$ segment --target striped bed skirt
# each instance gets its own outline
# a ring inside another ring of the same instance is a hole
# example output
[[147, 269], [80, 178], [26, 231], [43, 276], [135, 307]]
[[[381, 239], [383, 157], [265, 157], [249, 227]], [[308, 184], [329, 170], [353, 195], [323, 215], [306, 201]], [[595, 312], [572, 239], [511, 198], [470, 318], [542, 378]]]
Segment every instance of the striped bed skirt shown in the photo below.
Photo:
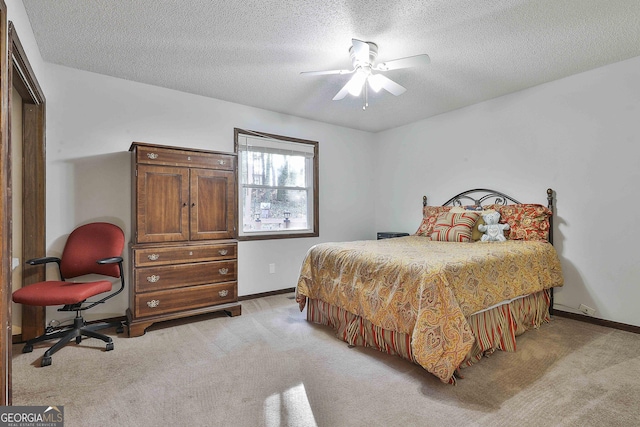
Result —
[[[460, 369], [469, 366], [497, 350], [516, 351], [516, 337], [529, 329], [538, 328], [541, 324], [550, 320], [549, 311], [550, 297], [547, 289], [474, 314], [466, 318], [476, 339], [474, 345], [461, 364]], [[359, 316], [320, 300], [307, 298], [307, 321], [332, 327], [336, 332], [336, 336], [351, 345], [358, 346], [371, 347], [386, 353], [399, 356], [417, 364], [412, 354], [411, 335], [384, 329]]]

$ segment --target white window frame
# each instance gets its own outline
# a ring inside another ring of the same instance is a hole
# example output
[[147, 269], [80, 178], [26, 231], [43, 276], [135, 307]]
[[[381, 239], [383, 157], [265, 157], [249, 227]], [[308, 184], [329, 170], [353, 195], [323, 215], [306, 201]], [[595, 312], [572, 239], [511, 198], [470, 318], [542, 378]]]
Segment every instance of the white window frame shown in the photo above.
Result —
[[[238, 207], [238, 240], [254, 240], [319, 236], [318, 199], [318, 142], [248, 130], [234, 128], [235, 151], [238, 155], [237, 179]], [[258, 188], [294, 190], [302, 190], [307, 192], [307, 228], [299, 230], [286, 229], [245, 231], [243, 226], [244, 192], [248, 188]], [[286, 154], [292, 153], [305, 156], [307, 163], [305, 167], [306, 177], [306, 185], [302, 187], [278, 186], [243, 183], [244, 175], [242, 157], [242, 151], [266, 152]]]

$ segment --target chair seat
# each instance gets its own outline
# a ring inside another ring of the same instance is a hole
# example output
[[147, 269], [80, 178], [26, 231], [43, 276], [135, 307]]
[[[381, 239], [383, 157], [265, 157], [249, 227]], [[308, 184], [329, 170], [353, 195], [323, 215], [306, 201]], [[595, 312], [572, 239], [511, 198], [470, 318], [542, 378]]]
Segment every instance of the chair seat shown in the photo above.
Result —
[[91, 282], [77, 283], [66, 281], [48, 281], [35, 283], [24, 287], [14, 292], [12, 298], [14, 302], [34, 306], [40, 306], [63, 305], [80, 303], [88, 298], [112, 290], [112, 282], [105, 280]]

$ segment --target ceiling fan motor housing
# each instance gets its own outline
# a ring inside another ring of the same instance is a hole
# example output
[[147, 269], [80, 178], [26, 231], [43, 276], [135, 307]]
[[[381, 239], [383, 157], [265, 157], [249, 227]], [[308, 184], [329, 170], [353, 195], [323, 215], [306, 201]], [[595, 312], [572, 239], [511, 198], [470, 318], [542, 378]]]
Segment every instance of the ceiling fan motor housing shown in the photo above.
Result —
[[366, 62], [357, 57], [356, 51], [352, 45], [349, 50], [350, 57], [354, 68], [363, 67], [372, 67], [373, 64], [377, 56], [378, 52], [378, 46], [373, 42], [365, 42], [369, 47], [368, 61]]

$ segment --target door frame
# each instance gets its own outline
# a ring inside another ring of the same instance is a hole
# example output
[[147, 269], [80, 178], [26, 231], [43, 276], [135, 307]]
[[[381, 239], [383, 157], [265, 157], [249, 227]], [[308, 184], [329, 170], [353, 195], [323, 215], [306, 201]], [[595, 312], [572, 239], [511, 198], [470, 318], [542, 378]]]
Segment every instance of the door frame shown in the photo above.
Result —
[[[45, 132], [46, 116], [46, 99], [25, 53], [13, 23], [10, 20], [8, 25], [9, 57], [11, 64], [11, 72], [9, 76], [9, 106], [13, 105], [11, 88], [15, 88], [22, 98], [23, 127], [22, 132], [22, 171], [22, 252], [20, 256], [21, 261], [46, 255], [46, 197], [45, 190], [46, 156]], [[28, 340], [43, 334], [45, 330], [46, 307], [22, 306], [22, 333], [16, 338], [19, 342]], [[42, 266], [24, 266], [21, 287], [46, 279], [46, 269]], [[11, 110], [9, 110], [9, 139], [11, 135]]]
[[[7, 21], [6, 4], [0, 0], [0, 83], [0, 326], [2, 330], [0, 334], [0, 354], [2, 358], [0, 365], [0, 406], [12, 405], [11, 386], [12, 365], [11, 298], [12, 288], [11, 277], [12, 241], [11, 156], [10, 135], [12, 90], [14, 86], [23, 98], [23, 237], [23, 254], [19, 254], [22, 261], [27, 257], [43, 256], [46, 250], [45, 219], [45, 163], [46, 159], [45, 146], [45, 99], [12, 23]], [[34, 312], [27, 311], [27, 327], [36, 326], [27, 332], [27, 335], [39, 330], [44, 331], [45, 308], [39, 308]], [[23, 284], [45, 279], [45, 269], [25, 269]]]
[[4, 1], [0, 0], [0, 135], [0, 355], [2, 359], [0, 365], [0, 405], [11, 405], [11, 338], [11, 286], [10, 255], [11, 251], [10, 240], [10, 223], [11, 209], [9, 180], [10, 174], [8, 126], [9, 102], [8, 95], [11, 89], [8, 83], [8, 57], [7, 40], [4, 35], [7, 34], [7, 9]]

